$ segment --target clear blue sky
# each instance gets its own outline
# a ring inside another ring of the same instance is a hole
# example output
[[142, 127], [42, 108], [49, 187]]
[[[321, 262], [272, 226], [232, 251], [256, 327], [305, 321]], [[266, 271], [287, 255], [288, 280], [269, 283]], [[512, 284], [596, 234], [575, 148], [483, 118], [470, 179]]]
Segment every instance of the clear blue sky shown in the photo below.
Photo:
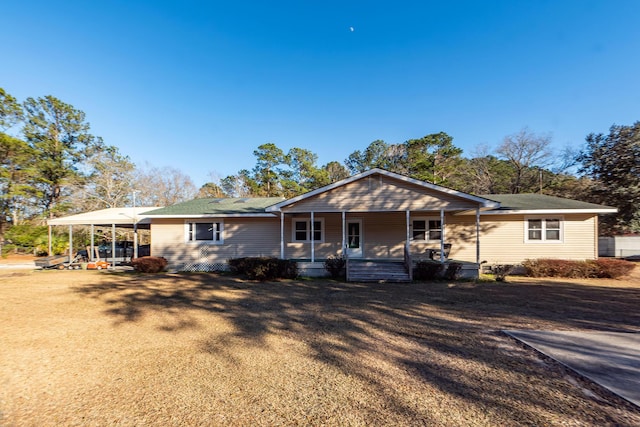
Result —
[[479, 1], [163, 1], [159, 0], [59, 1], [5, 1], [2, 7], [0, 86], [20, 100], [51, 94], [85, 112], [94, 132], [137, 163], [176, 167], [192, 177], [197, 186], [207, 181], [210, 171], [225, 176], [255, 165], [254, 149], [269, 141], [286, 151], [296, 146], [318, 153], [320, 165], [333, 160], [343, 161], [353, 150], [363, 149], [376, 138], [393, 144], [439, 131], [447, 132], [468, 157], [480, 143], [496, 147], [504, 137], [527, 126], [536, 133], [551, 134], [556, 147], [580, 146], [589, 132], [606, 132], [612, 124], [631, 124], [640, 118], [640, 1], [539, 0]]

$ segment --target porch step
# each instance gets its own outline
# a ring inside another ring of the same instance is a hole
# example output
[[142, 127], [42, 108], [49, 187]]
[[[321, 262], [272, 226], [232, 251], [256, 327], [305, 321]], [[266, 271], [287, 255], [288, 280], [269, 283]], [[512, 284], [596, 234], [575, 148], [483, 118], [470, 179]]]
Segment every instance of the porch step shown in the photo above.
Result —
[[369, 261], [349, 261], [349, 272], [348, 276], [350, 281], [357, 282], [410, 282], [410, 277], [406, 270], [403, 262], [397, 262], [387, 261], [383, 262]]

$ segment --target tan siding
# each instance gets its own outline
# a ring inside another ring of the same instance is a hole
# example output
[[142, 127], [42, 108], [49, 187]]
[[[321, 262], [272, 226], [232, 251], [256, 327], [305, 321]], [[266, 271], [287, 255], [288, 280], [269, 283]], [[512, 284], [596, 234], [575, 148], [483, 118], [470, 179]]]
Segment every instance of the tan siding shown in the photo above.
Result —
[[[347, 214], [346, 219], [362, 219], [362, 224], [364, 258], [402, 258], [406, 235], [406, 226], [405, 213], [397, 212], [395, 213], [371, 213]], [[342, 241], [342, 215], [335, 213], [314, 214], [316, 220], [324, 217], [325, 227], [325, 239], [323, 243], [315, 243], [315, 258], [323, 259], [330, 255], [336, 255], [341, 253]], [[285, 215], [285, 235], [286, 245], [285, 258], [308, 259], [312, 256], [310, 243], [292, 243], [292, 222], [294, 218], [298, 219], [311, 218], [309, 214], [296, 214], [296, 216]]]
[[[475, 216], [456, 216], [452, 214], [446, 214], [444, 228], [444, 241], [452, 245], [449, 258], [469, 262], [476, 262], [476, 233]], [[440, 249], [440, 242], [411, 242], [411, 252], [413, 257], [424, 257], [427, 249]], [[437, 213], [429, 216], [439, 217]], [[411, 215], [414, 217], [423, 215]]]
[[[198, 262], [224, 262], [229, 258], [245, 256], [280, 256], [280, 218], [225, 218], [224, 245], [208, 245], [185, 243], [184, 220], [154, 220], [152, 227], [152, 255], [166, 257], [172, 266]], [[524, 215], [498, 215], [481, 217], [480, 259], [492, 263], [518, 263], [528, 258], [592, 259], [596, 257], [596, 216], [587, 214], [563, 215], [564, 243], [525, 243]], [[347, 213], [347, 219], [361, 219], [363, 227], [363, 257], [402, 259], [406, 236], [406, 217], [404, 212], [376, 213]], [[476, 228], [474, 215], [458, 216], [447, 213], [445, 217], [445, 241], [452, 244], [450, 258], [470, 262], [476, 262]], [[342, 217], [340, 213], [316, 213], [315, 218], [324, 220], [324, 242], [314, 244], [316, 259], [321, 260], [329, 256], [341, 253], [342, 241]], [[311, 243], [292, 243], [292, 222], [294, 218], [310, 218], [310, 214], [285, 215], [285, 258], [311, 259]], [[440, 248], [438, 243], [411, 242], [410, 247], [413, 258], [425, 257], [426, 248]], [[418, 213], [412, 212], [412, 218], [430, 216], [439, 217], [439, 212]], [[204, 254], [200, 247], [206, 247]]]
[[[363, 233], [363, 258], [385, 258], [399, 259], [403, 257], [406, 238], [406, 214], [402, 212], [381, 213], [348, 213], [346, 219], [362, 219]], [[471, 262], [476, 262], [476, 237], [475, 216], [457, 216], [447, 213], [445, 217], [445, 241], [452, 244], [450, 258]], [[320, 259], [340, 253], [342, 244], [342, 219], [341, 214], [333, 213], [318, 213], [313, 216], [317, 220], [323, 217], [325, 224], [325, 241], [321, 243], [315, 243], [315, 258]], [[285, 239], [286, 243], [285, 258], [309, 259], [311, 255], [311, 248], [309, 243], [292, 243], [292, 224], [293, 218], [304, 219], [310, 219], [310, 214], [285, 215]], [[416, 258], [425, 257], [427, 249], [439, 249], [439, 242], [411, 242], [411, 255]], [[440, 217], [439, 211], [426, 213], [413, 213], [410, 218], [421, 217]], [[494, 224], [487, 225], [482, 224], [482, 232], [486, 233], [497, 228]], [[523, 226], [522, 222], [518, 222], [521, 230]]]
[[[315, 258], [320, 259], [324, 259], [331, 255], [339, 255], [342, 244], [342, 219], [341, 214], [331, 213], [314, 214], [315, 221], [324, 220], [324, 242], [318, 242], [314, 243]], [[297, 214], [295, 215], [285, 215], [284, 235], [285, 237], [285, 258], [300, 259], [311, 259], [311, 244], [307, 243], [293, 242], [293, 223], [294, 219], [310, 219], [310, 214]], [[280, 241], [278, 236], [278, 242]]]
[[400, 259], [404, 257], [404, 247], [406, 243], [406, 214], [402, 212], [394, 213], [371, 213], [362, 215], [364, 235], [363, 238], [365, 258], [391, 258]]
[[185, 248], [184, 221], [180, 220], [154, 219], [151, 226], [151, 255], [164, 257], [168, 260], [170, 268], [181, 263], [184, 256]]
[[445, 193], [432, 190], [416, 185], [384, 176], [370, 176], [304, 200], [284, 208], [285, 212], [338, 211], [365, 212], [419, 210], [460, 209], [471, 209], [477, 207], [476, 203]]
[[525, 243], [525, 215], [513, 216], [482, 216], [483, 231], [481, 239], [481, 260], [485, 260], [491, 263], [518, 263], [528, 259], [553, 258], [582, 260], [595, 258], [594, 248], [596, 240], [594, 232], [595, 228], [596, 216], [587, 214], [563, 215], [564, 239], [562, 243]]
[[190, 242], [186, 242], [184, 220], [172, 220], [160, 219], [154, 220], [151, 228], [152, 232], [152, 256], [164, 256], [172, 267], [190, 263], [223, 263], [230, 258], [249, 256], [280, 256], [280, 227], [279, 218], [273, 218], [224, 218], [224, 243], [219, 245]]

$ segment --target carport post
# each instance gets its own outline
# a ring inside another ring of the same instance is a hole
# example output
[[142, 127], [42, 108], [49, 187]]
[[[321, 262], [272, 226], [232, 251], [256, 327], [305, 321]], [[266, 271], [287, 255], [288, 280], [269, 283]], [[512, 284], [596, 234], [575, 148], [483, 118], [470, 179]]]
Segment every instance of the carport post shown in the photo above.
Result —
[[73, 246], [72, 237], [72, 225], [69, 225], [69, 263], [73, 262], [72, 261]]
[[133, 255], [134, 259], [137, 258], [138, 258], [138, 236], [137, 225], [137, 221], [135, 221], [133, 225], [133, 229], [134, 235], [133, 233], [134, 242]]
[[[138, 245], [137, 222], [137, 217], [135, 207], [136, 209], [136, 200], [135, 195], [137, 191], [138, 190], [133, 190], [132, 193], [132, 201], [133, 213], [134, 219], [133, 217], [134, 224], [133, 222], [134, 242], [133, 257], [138, 259]], [[126, 256], [126, 251], [124, 255], [122, 256]]]
[[90, 227], [91, 240], [90, 243], [90, 254], [88, 254], [88, 257], [90, 261], [93, 261], [94, 259], [94, 248], [95, 244], [94, 237], [94, 224], [91, 224]]
[[112, 225], [112, 267], [115, 266], [116, 244], [116, 226], [114, 222]]

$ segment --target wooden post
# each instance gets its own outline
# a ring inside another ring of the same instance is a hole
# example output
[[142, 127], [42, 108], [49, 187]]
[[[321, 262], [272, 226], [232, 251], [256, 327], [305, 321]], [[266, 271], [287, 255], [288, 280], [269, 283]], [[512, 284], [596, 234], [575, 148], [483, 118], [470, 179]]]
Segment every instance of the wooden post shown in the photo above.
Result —
[[445, 239], [445, 221], [444, 209], [440, 209], [441, 229], [440, 250], [440, 262], [443, 263], [445, 262], [445, 253], [444, 249]]
[[73, 238], [72, 231], [72, 225], [69, 225], [69, 263], [73, 262], [72, 261], [73, 247], [72, 236]]
[[405, 245], [408, 252], [410, 253], [410, 211], [406, 209], [406, 241]]
[[346, 212], [342, 210], [342, 244], [341, 255], [346, 258]]
[[48, 256], [51, 256], [52, 254], [52, 227], [50, 224], [48, 227]]
[[116, 225], [114, 224], [112, 224], [112, 267], [116, 266], [115, 265], [116, 245]]
[[311, 263], [315, 262], [315, 247], [314, 230], [315, 232], [314, 225], [314, 213], [312, 210], [311, 215], [310, 233], [311, 247]]
[[480, 268], [480, 210], [478, 207], [476, 210], [476, 263], [478, 264], [478, 268]]
[[284, 212], [280, 211], [280, 258], [283, 259], [285, 258], [285, 254], [284, 235]]

